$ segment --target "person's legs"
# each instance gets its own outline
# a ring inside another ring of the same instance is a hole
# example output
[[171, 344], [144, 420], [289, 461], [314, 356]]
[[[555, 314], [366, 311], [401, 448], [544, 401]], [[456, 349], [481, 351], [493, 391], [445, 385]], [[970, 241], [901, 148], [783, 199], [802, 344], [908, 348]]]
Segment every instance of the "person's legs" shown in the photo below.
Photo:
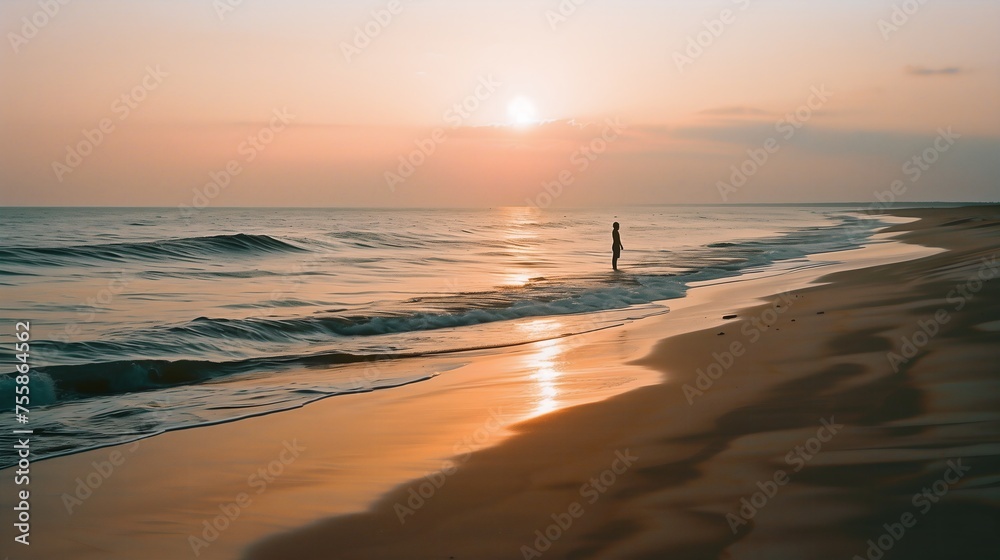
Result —
[[617, 262], [619, 258], [620, 254], [617, 250], [613, 252], [612, 264], [613, 270], [617, 271]]

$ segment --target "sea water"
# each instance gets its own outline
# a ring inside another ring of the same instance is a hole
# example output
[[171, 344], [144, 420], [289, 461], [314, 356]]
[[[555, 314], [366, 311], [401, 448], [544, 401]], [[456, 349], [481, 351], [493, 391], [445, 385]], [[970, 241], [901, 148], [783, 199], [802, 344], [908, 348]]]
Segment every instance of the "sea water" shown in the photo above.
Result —
[[[727, 278], [770, 266], [806, 266], [804, 255], [856, 248], [882, 224], [849, 207], [650, 207], [607, 209], [288, 209], [252, 208], [185, 211], [167, 208], [0, 208], [0, 291], [3, 303], [0, 342], [0, 399], [14, 403], [15, 322], [30, 321], [31, 407], [36, 458], [67, 453], [165, 431], [274, 412], [338, 394], [378, 390], [426, 380], [438, 373], [420, 357], [517, 344], [606, 328], [669, 311], [670, 299], [681, 297], [692, 283]], [[611, 270], [611, 225], [620, 221], [624, 249], [617, 273]], [[392, 359], [394, 368], [371, 367]]]

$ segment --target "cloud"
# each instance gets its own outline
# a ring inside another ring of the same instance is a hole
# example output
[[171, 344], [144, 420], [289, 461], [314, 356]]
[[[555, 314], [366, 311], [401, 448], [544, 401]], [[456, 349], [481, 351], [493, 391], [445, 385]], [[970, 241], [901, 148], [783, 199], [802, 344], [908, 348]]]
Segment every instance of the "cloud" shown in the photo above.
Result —
[[[912, 132], [883, 130], [839, 129], [810, 125], [797, 130], [795, 136], [787, 140], [771, 125], [742, 123], [725, 126], [690, 126], [662, 132], [683, 139], [709, 142], [722, 146], [731, 146], [741, 153], [744, 149], [760, 147], [767, 138], [777, 138], [783, 149], [793, 149], [801, 153], [830, 157], [851, 159], [856, 158], [881, 157], [904, 163], [933, 145], [938, 132]], [[976, 136], [963, 134], [959, 141], [961, 145], [954, 156], [950, 155], [948, 159], [955, 159], [961, 153], [961, 160], [967, 162], [971, 169], [987, 169], [993, 173], [1000, 172], [1000, 164], [995, 156], [1000, 150], [1000, 136]]]
[[699, 112], [699, 114], [715, 116], [768, 116], [773, 115], [773, 113], [755, 108], [746, 106], [727, 106], [708, 109]]
[[922, 66], [917, 66], [909, 65], [904, 68], [906, 74], [913, 76], [947, 76], [965, 73], [965, 71], [962, 67], [953, 66], [937, 68], [930, 68]]

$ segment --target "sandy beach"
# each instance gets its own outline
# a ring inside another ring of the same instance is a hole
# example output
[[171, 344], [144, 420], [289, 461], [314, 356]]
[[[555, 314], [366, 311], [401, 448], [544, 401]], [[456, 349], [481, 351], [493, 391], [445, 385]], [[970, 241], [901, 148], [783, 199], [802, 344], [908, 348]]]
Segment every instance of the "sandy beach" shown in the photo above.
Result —
[[0, 440], [0, 560], [857, 560], [1000, 559], [1000, 59], [1000, 1], [764, 2], [529, 0], [482, 1], [1, 0], [4, 145], [0, 157]]
[[[995, 558], [1000, 549], [997, 477], [1000, 467], [1000, 394], [993, 361], [1000, 357], [997, 286], [1000, 212], [995, 206], [895, 212], [896, 216], [919, 219], [886, 231], [899, 242], [813, 258], [838, 264], [781, 273], [761, 273], [692, 290], [685, 299], [671, 301], [671, 313], [579, 337], [429, 359], [437, 378], [391, 391], [333, 397], [292, 411], [208, 427], [167, 433], [137, 442], [39, 462], [32, 467], [33, 543], [28, 558], [467, 558]], [[12, 476], [1, 477], [5, 499]]]

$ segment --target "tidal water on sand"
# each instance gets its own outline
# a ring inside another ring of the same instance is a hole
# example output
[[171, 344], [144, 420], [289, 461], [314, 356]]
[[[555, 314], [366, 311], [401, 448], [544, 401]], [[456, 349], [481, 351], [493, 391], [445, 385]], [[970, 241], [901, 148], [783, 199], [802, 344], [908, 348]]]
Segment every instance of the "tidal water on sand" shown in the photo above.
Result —
[[[164, 208], [0, 208], [0, 290], [3, 296], [0, 396], [13, 402], [15, 363], [14, 323], [30, 320], [31, 397], [37, 457], [53, 456], [169, 430], [278, 411], [337, 394], [382, 390], [428, 379], [442, 372], [424, 357], [574, 335], [668, 312], [669, 300], [683, 296], [690, 283], [732, 277], [768, 266], [806, 267], [805, 255], [849, 249], [863, 243], [880, 224], [847, 207], [646, 207], [609, 210], [505, 208], [477, 210], [215, 209], [187, 212]], [[624, 249], [618, 273], [610, 270], [611, 222], [620, 221]]]

